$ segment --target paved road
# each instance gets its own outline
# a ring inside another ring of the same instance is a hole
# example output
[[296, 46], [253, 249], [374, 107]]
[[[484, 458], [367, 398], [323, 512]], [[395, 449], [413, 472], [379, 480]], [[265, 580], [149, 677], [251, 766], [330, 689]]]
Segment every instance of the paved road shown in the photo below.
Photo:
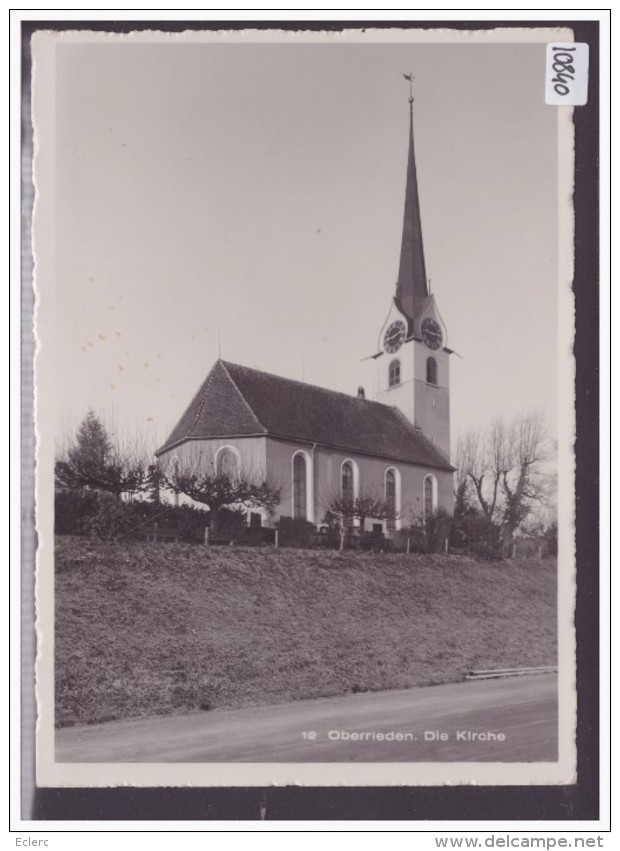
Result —
[[[271, 706], [146, 718], [64, 728], [56, 733], [56, 759], [60, 762], [405, 762], [460, 762], [465, 761], [540, 762], [557, 760], [557, 675], [545, 674], [313, 700]], [[495, 738], [479, 739], [480, 733], [495, 733]]]

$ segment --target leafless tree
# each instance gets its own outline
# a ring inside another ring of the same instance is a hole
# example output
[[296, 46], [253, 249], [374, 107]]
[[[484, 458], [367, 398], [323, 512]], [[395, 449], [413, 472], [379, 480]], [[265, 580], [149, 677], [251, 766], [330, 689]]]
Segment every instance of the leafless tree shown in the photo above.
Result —
[[146, 489], [149, 463], [149, 454], [141, 439], [120, 440], [105, 427], [103, 420], [90, 409], [77, 430], [75, 437], [65, 438], [57, 452], [55, 467], [56, 482], [60, 487], [75, 491], [86, 489], [104, 491], [114, 494], [119, 500], [124, 494], [130, 498]]
[[193, 463], [188, 461], [182, 466], [173, 467], [165, 474], [165, 485], [177, 493], [182, 493], [195, 501], [208, 506], [210, 513], [210, 531], [218, 532], [220, 510], [225, 507], [264, 508], [270, 515], [281, 500], [281, 488], [274, 482], [267, 479], [262, 471], [227, 465], [223, 467], [217, 465], [212, 457], [202, 458]]
[[344, 497], [339, 494], [332, 494], [329, 501], [326, 517], [330, 515], [340, 517], [344, 525], [353, 525], [353, 521], [359, 521], [359, 526], [363, 531], [367, 519], [395, 521], [401, 516], [388, 502], [372, 491], [362, 491], [354, 498]]
[[459, 441], [457, 452], [457, 488], [467, 489], [471, 487], [482, 514], [488, 522], [499, 527], [503, 553], [508, 554], [517, 530], [537, 504], [544, 502], [547, 491], [548, 478], [544, 470], [544, 463], [549, 459], [547, 430], [542, 414], [538, 411], [530, 411], [518, 415], [508, 423], [501, 419], [495, 420], [488, 429], [466, 433]]

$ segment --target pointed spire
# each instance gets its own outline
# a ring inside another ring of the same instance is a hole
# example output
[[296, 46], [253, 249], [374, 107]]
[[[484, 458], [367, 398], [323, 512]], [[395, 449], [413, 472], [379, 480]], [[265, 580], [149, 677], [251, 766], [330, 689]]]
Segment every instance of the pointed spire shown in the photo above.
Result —
[[406, 315], [413, 319], [419, 300], [429, 295], [427, 281], [423, 245], [420, 209], [417, 179], [413, 132], [413, 96], [411, 90], [412, 75], [404, 75], [410, 81], [409, 111], [410, 115], [408, 161], [400, 262], [396, 293], [396, 300]]

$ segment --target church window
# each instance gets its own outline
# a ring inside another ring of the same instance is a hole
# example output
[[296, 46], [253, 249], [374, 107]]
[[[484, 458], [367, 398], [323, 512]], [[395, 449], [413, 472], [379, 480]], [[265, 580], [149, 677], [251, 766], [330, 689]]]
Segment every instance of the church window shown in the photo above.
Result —
[[437, 507], [436, 502], [436, 481], [434, 477], [429, 475], [424, 478], [423, 500], [424, 516], [426, 518], [435, 512]]
[[[344, 523], [348, 526], [353, 525], [353, 517], [351, 512], [356, 495], [357, 487], [357, 470], [352, 461], [347, 460], [342, 464], [341, 471], [341, 497], [343, 505]], [[345, 514], [348, 506], [349, 513]]]
[[348, 503], [352, 503], [354, 498], [354, 480], [353, 467], [350, 461], [345, 461], [342, 466], [342, 480], [341, 484], [342, 496], [342, 500]]
[[400, 375], [401, 369], [399, 360], [395, 359], [389, 363], [389, 388], [399, 385], [401, 380]]
[[307, 474], [306, 459], [303, 454], [297, 453], [293, 459], [293, 517], [296, 519], [307, 519]]
[[217, 451], [216, 460], [216, 469], [217, 475], [226, 476], [233, 478], [239, 476], [239, 458], [238, 453], [233, 447], [223, 447]]
[[434, 357], [428, 357], [426, 364], [426, 379], [427, 383], [437, 385], [438, 381], [438, 376], [437, 363]]
[[388, 530], [395, 530], [397, 527], [397, 522], [399, 510], [399, 481], [396, 469], [391, 468], [386, 471], [385, 480], [386, 525]]

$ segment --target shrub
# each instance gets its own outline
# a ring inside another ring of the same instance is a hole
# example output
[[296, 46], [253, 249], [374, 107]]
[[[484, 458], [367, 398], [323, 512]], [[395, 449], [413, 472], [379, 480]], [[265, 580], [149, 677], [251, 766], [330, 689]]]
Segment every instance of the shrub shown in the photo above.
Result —
[[472, 506], [467, 506], [454, 517], [450, 534], [450, 543], [452, 547], [484, 559], [494, 559], [502, 557], [502, 551], [500, 533], [500, 527], [482, 514], [479, 510]]
[[243, 537], [247, 529], [247, 513], [244, 507], [223, 507], [218, 510], [217, 534], [228, 536], [232, 539]]
[[279, 545], [292, 547], [307, 548], [312, 545], [314, 528], [312, 523], [308, 521], [284, 516], [281, 516], [277, 525], [279, 532]]
[[55, 501], [55, 530], [57, 534], [86, 535], [104, 539], [118, 538], [127, 539], [143, 538], [145, 528], [156, 522], [161, 529], [174, 529], [182, 540], [190, 542], [202, 542], [209, 515], [202, 509], [190, 505], [168, 506], [144, 500], [126, 502], [106, 493], [89, 490], [78, 492], [57, 491]]
[[127, 505], [128, 513], [131, 517], [132, 523], [125, 536], [129, 538], [139, 538], [143, 536], [145, 527], [157, 522], [159, 528], [163, 530], [173, 530], [177, 532], [180, 539], [189, 542], [203, 542], [205, 525], [208, 525], [209, 514], [202, 509], [188, 505], [173, 506], [163, 505], [145, 501], [137, 501]]
[[323, 524], [321, 527], [324, 531], [316, 540], [318, 546], [321, 547], [339, 549], [340, 545], [341, 519], [340, 515], [333, 511], [328, 510], [323, 519]]
[[452, 516], [444, 509], [440, 508], [425, 518], [425, 528], [426, 546], [427, 552], [435, 553], [444, 551], [445, 545], [445, 541], [449, 539], [452, 522]]
[[93, 491], [84, 491], [80, 492], [70, 491], [57, 491], [55, 495], [55, 534], [70, 535], [77, 535], [84, 534], [84, 523], [97, 512], [97, 493]]
[[381, 552], [390, 549], [387, 540], [382, 532], [364, 532], [359, 537], [359, 542], [360, 548], [364, 551]]
[[128, 528], [131, 522], [131, 515], [126, 504], [111, 494], [102, 492], [97, 495], [96, 511], [82, 522], [85, 534], [103, 540], [118, 539]]
[[409, 551], [412, 553], [423, 553], [427, 551], [426, 546], [426, 540], [423, 526], [418, 525], [411, 525], [392, 532], [389, 542], [391, 550], [397, 552], [406, 552], [407, 548], [407, 540], [409, 540]]
[[165, 517], [169, 519], [170, 526], [176, 528], [182, 540], [190, 542], [198, 542], [202, 543], [204, 540], [204, 531], [209, 522], [209, 512], [193, 506], [186, 505], [182, 505], [177, 507], [173, 507], [167, 511]]

